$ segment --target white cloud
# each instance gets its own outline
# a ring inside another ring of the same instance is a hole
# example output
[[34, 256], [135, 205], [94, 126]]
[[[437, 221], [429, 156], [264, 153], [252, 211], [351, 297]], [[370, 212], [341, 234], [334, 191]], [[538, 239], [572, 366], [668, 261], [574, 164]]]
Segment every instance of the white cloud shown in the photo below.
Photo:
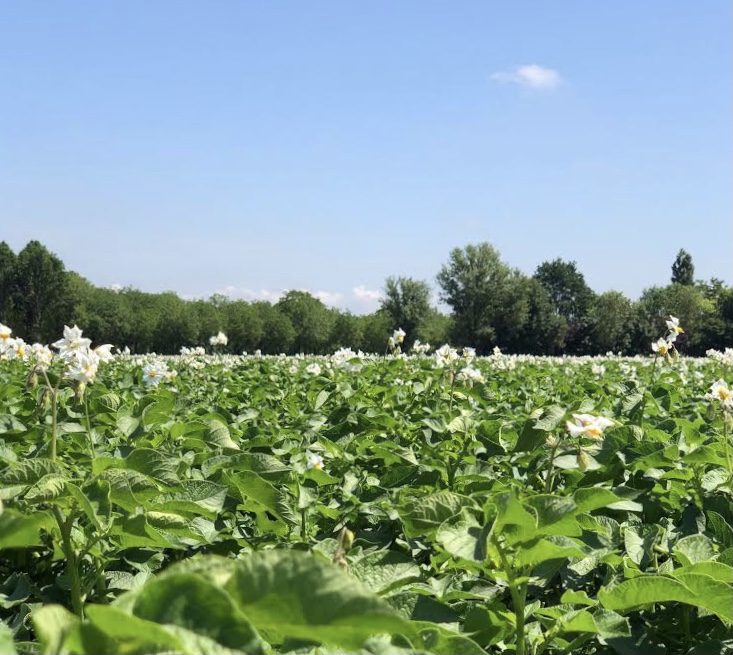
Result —
[[334, 307], [341, 306], [342, 302], [344, 298], [343, 294], [338, 292], [320, 291], [311, 292], [311, 296], [312, 295], [320, 300], [325, 304]]
[[224, 295], [234, 299], [246, 300], [250, 302], [255, 301], [267, 301], [275, 304], [286, 292], [286, 290], [269, 290], [265, 289], [255, 290], [228, 285], [216, 291], [215, 293]]
[[534, 64], [520, 66], [511, 71], [500, 71], [491, 75], [491, 79], [500, 82], [505, 82], [514, 83], [534, 89], [552, 89], [558, 86], [562, 81], [560, 74], [554, 69], [547, 68]]
[[353, 288], [352, 291], [354, 297], [361, 300], [370, 301], [378, 301], [382, 299], [382, 294], [380, 291], [367, 289], [364, 285], [360, 285]]

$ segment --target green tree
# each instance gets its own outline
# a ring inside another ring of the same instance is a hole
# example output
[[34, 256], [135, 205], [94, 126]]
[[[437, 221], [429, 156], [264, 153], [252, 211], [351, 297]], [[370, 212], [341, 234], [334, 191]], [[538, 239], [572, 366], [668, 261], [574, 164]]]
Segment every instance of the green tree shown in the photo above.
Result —
[[224, 319], [224, 331], [229, 338], [228, 348], [231, 353], [253, 352], [263, 338], [264, 326], [262, 318], [255, 308], [248, 303], [240, 300], [227, 303], [220, 308]]
[[503, 344], [509, 352], [513, 352], [540, 355], [551, 355], [559, 353], [564, 342], [566, 323], [557, 313], [544, 286], [534, 278], [525, 278], [521, 281], [521, 291], [524, 296], [523, 303], [526, 303], [526, 317], [510, 336], [510, 339]]
[[333, 321], [333, 314], [321, 301], [307, 292], [295, 290], [290, 290], [282, 297], [275, 306], [288, 317], [296, 331], [296, 335], [293, 347], [296, 353], [325, 354]]
[[417, 331], [417, 338], [424, 343], [428, 343], [437, 348], [449, 341], [453, 326], [453, 322], [451, 316], [440, 312], [437, 309], [431, 308], [427, 316], [425, 317]]
[[406, 333], [405, 350], [413, 343], [420, 328], [430, 313], [430, 288], [426, 282], [407, 277], [388, 277], [385, 284], [385, 295], [381, 302], [380, 308], [390, 319], [393, 329], [402, 328]]
[[13, 326], [17, 334], [29, 341], [49, 342], [58, 338], [73, 309], [73, 303], [69, 293], [68, 281], [64, 265], [58, 257], [51, 253], [38, 241], [30, 241], [22, 251], [18, 254], [12, 277], [10, 297]]
[[357, 348], [362, 340], [363, 332], [363, 326], [358, 317], [348, 312], [339, 312], [335, 315], [329, 340], [330, 345], [329, 350], [334, 351], [340, 348], [348, 347]]
[[588, 322], [588, 314], [593, 303], [594, 293], [587, 285], [583, 275], [578, 271], [576, 262], [566, 262], [559, 258], [549, 262], [544, 262], [536, 269], [534, 276], [546, 289], [558, 315], [562, 317], [566, 324], [564, 350], [569, 353], [579, 353], [583, 351], [584, 340], [587, 336]]
[[500, 260], [499, 252], [487, 242], [476, 245], [469, 245], [462, 249], [456, 248], [451, 251], [448, 263], [443, 266], [436, 277], [441, 290], [441, 300], [450, 306], [453, 312], [453, 331], [452, 340], [458, 345], [467, 345], [475, 347], [479, 353], [487, 353], [496, 343], [497, 336], [496, 327], [506, 310], [506, 297], [512, 272], [510, 268]]
[[252, 306], [262, 320], [262, 335], [257, 347], [265, 354], [292, 354], [295, 340], [297, 333], [289, 317], [277, 307], [265, 301], [252, 302]]
[[685, 285], [689, 286], [694, 284], [694, 267], [691, 255], [683, 249], [680, 249], [672, 266], [672, 272], [671, 283], [676, 284]]
[[590, 335], [591, 351], [595, 354], [604, 354], [609, 351], [626, 353], [630, 350], [634, 311], [633, 303], [620, 292], [616, 291], [609, 291], [597, 296], [594, 300], [590, 314], [590, 320], [591, 330]]
[[[11, 297], [14, 274], [17, 259], [15, 254], [5, 241], [0, 242], [0, 322], [8, 325], [11, 321]], [[13, 330], [13, 325], [8, 326]]]
[[378, 311], [371, 314], [363, 315], [358, 317], [361, 328], [361, 339], [356, 347], [364, 352], [381, 354], [385, 352], [387, 345], [387, 341], [392, 332], [391, 321], [387, 315]]

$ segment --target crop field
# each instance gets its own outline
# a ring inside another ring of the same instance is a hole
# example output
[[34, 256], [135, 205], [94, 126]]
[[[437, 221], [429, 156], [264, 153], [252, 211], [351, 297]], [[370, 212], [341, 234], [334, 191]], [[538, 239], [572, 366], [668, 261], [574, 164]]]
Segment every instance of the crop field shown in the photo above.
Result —
[[698, 359], [675, 357], [672, 338], [658, 341], [648, 357], [538, 358], [419, 347], [402, 355], [397, 332], [384, 356], [340, 351], [328, 358], [217, 354], [225, 339], [174, 357], [110, 355], [110, 348], [93, 349], [78, 330], [69, 329], [52, 350], [12, 340], [6, 327], [0, 375], [0, 653], [425, 653], [448, 654], [733, 653], [733, 513], [731, 509], [731, 351]]

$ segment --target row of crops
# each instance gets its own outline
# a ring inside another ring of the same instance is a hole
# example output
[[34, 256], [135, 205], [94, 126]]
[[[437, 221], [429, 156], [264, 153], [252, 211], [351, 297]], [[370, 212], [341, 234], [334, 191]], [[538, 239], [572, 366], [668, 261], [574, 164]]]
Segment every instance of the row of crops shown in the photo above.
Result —
[[733, 653], [733, 512], [731, 506], [731, 351], [701, 359], [676, 358], [671, 338], [646, 358], [538, 358], [495, 355], [477, 358], [472, 351], [418, 347], [416, 354], [403, 355], [397, 332], [384, 356], [341, 351], [332, 357], [272, 357], [217, 355], [191, 348], [179, 357], [112, 355], [110, 347], [95, 349], [73, 328], [52, 348], [12, 344], [7, 327], [0, 369], [0, 653], [511, 653], [524, 654], [595, 653]]

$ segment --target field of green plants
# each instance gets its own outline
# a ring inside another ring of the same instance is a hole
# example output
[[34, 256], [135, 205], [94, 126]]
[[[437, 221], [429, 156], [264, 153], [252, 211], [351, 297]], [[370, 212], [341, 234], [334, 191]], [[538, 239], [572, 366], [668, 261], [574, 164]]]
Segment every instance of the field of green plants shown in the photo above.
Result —
[[404, 356], [396, 332], [385, 356], [340, 351], [331, 357], [235, 356], [188, 349], [179, 357], [111, 355], [108, 347], [95, 350], [73, 328], [51, 349], [12, 342], [7, 327], [0, 368], [0, 639], [1, 653], [425, 653], [448, 654], [733, 653], [733, 528], [730, 431], [732, 352], [701, 359], [675, 358], [672, 338], [643, 358], [538, 358], [501, 355], [482, 357], [444, 347], [432, 354], [423, 346]]

